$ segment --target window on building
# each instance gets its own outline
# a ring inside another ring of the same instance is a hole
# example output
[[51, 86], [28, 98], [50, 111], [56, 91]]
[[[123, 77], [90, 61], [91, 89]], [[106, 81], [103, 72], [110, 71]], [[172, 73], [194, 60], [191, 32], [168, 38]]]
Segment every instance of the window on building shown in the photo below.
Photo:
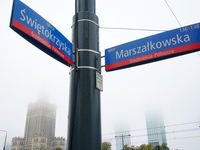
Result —
[[38, 141], [38, 139], [34, 139], [34, 143], [37, 143]]
[[60, 142], [60, 146], [61, 144], [63, 147], [64, 143], [65, 142]]
[[53, 146], [56, 146], [57, 144], [57, 142], [53, 142]]
[[17, 142], [13, 142], [13, 146], [17, 145]]
[[41, 139], [42, 144], [43, 143], [46, 143], [46, 139]]

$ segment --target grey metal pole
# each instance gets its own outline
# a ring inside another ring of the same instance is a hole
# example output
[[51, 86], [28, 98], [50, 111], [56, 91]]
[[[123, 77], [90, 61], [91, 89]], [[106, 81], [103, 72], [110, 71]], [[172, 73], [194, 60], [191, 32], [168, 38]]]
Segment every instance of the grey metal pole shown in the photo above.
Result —
[[126, 135], [121, 134], [123, 135], [121, 136], [115, 136], [115, 138], [120, 137], [122, 137], [122, 149], [124, 150], [124, 137], [128, 136], [132, 136], [130, 134]]
[[98, 70], [99, 46], [99, 35], [98, 18], [95, 13], [95, 0], [76, 0], [75, 5], [75, 14], [73, 18], [73, 24], [72, 29], [73, 31], [72, 38], [74, 56], [73, 57], [74, 63], [71, 69], [70, 78], [70, 93], [69, 104], [68, 127], [68, 133], [67, 150], [101, 150], [101, 124], [100, 101], [100, 91], [96, 87], [96, 71], [100, 71]]
[[6, 133], [5, 137], [3, 150], [5, 150], [6, 143], [7, 135], [7, 131], [3, 130], [0, 130], [1, 131]]
[[123, 134], [122, 135], [122, 146], [123, 150], [124, 150], [124, 145]]

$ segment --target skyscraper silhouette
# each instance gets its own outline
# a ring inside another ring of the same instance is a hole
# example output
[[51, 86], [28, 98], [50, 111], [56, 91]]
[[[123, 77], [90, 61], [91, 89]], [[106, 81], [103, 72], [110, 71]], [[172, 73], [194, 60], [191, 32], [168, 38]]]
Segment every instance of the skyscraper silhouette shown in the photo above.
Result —
[[50, 104], [49, 102], [45, 101], [39, 101], [35, 103], [30, 103], [28, 106], [25, 129], [24, 138], [16, 137], [12, 139], [12, 141], [11, 150], [37, 150], [43, 148], [47, 150], [52, 150], [56, 148], [57, 147], [64, 149], [65, 145], [65, 138], [55, 137], [55, 133], [56, 113], [56, 105], [54, 104]]
[[49, 145], [52, 141], [55, 136], [55, 130], [56, 112], [56, 105], [43, 101], [34, 103], [28, 105], [28, 109], [26, 119], [25, 133], [24, 136], [26, 148], [24, 149], [30, 149], [30, 148], [32, 145], [32, 141], [33, 137], [40, 136], [46, 137], [47, 141], [47, 145]]
[[162, 145], [164, 143], [166, 143], [167, 145], [166, 136], [164, 124], [163, 117], [161, 112], [152, 110], [153, 111], [147, 111], [146, 114], [146, 122], [148, 138], [148, 144], [152, 144], [153, 146]]

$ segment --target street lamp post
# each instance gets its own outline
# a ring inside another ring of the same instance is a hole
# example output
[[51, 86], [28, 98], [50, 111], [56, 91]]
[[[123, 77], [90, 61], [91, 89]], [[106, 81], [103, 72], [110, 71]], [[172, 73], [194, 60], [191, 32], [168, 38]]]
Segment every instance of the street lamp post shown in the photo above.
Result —
[[73, 53], [73, 59], [74, 63], [70, 73], [70, 90], [68, 124], [68, 135], [67, 150], [79, 150], [83, 149], [92, 150], [101, 150], [101, 129], [100, 100], [100, 91], [96, 87], [96, 73], [101, 71], [98, 68], [100, 64], [98, 60], [100, 54], [99, 51], [99, 30], [98, 19], [95, 8], [96, 0], [75, 0], [75, 14], [73, 18], [73, 23], [72, 27], [73, 35], [72, 33]]
[[7, 135], [7, 131], [3, 130], [0, 130], [1, 131], [6, 133], [5, 138], [3, 150], [5, 150], [6, 143]]
[[114, 136], [117, 137], [121, 137], [122, 139], [122, 146], [123, 150], [124, 150], [124, 139], [123, 138], [127, 136], [132, 136], [130, 134], [126, 135], [121, 134], [123, 135], [121, 136]]

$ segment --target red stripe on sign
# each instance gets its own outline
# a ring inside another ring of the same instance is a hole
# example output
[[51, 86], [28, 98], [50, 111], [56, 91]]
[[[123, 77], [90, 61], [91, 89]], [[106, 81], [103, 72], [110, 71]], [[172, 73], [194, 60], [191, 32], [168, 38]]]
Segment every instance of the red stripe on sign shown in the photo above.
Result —
[[124, 60], [125, 61], [122, 61], [108, 65], [105, 66], [105, 70], [107, 71], [121, 67], [128, 65], [134, 64], [140, 62], [150, 60], [157, 58], [161, 58], [162, 57], [171, 55], [176, 54], [183, 52], [190, 51], [197, 49], [199, 49], [200, 47], [200, 42], [197, 43], [191, 44], [190, 44], [183, 46], [178, 47], [171, 49], [169, 49], [153, 53], [137, 57]]
[[22, 31], [27, 34], [31, 31], [33, 30], [31, 30], [27, 27], [19, 22], [17, 20], [13, 19], [12, 25]]
[[66, 55], [52, 44], [48, 41], [35, 32], [30, 29], [26, 26], [17, 21], [18, 20], [13, 19], [13, 23], [12, 25], [25, 33], [30, 36], [34, 39], [36, 40], [51, 50], [58, 55], [63, 59], [69, 63], [71, 66], [73, 63], [73, 61]]

